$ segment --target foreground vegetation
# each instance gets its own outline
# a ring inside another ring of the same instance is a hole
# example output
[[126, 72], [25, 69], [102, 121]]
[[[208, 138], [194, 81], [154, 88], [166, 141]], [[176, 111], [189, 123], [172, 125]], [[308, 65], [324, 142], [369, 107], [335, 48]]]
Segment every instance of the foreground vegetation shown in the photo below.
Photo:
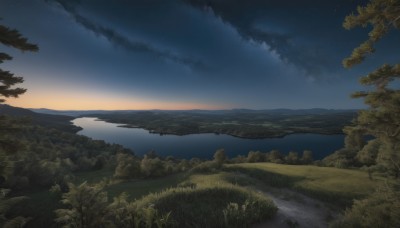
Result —
[[374, 192], [376, 187], [385, 182], [384, 177], [377, 177], [373, 180], [369, 179], [367, 172], [356, 170], [347, 170], [327, 167], [288, 165], [268, 163], [246, 163], [226, 166], [225, 170], [244, 173], [261, 181], [269, 186], [289, 188], [303, 193], [313, 198], [317, 198], [321, 200], [340, 207], [344, 208], [351, 205], [354, 199], [358, 199], [363, 198]]
[[[324, 163], [313, 161], [311, 151], [304, 151], [301, 156], [294, 152], [284, 155], [276, 151], [265, 153], [252, 151], [245, 156], [228, 159], [223, 150], [217, 150], [212, 161], [203, 161], [198, 159], [182, 160], [171, 157], [162, 158], [152, 151], [142, 157], [135, 156], [132, 152], [117, 145], [111, 145], [82, 136], [34, 125], [7, 117], [8, 126], [13, 126], [16, 130], [8, 132], [6, 140], [15, 144], [15, 153], [9, 153], [7, 148], [2, 148], [1, 152], [4, 158], [2, 165], [2, 178], [1, 187], [13, 190], [9, 194], [4, 196], [4, 202], [13, 202], [3, 214], [5, 221], [18, 221], [28, 227], [56, 227], [60, 225], [71, 225], [79, 227], [102, 227], [98, 224], [118, 224], [122, 221], [127, 224], [135, 224], [139, 227], [152, 226], [161, 227], [203, 226], [216, 223], [216, 227], [247, 227], [270, 218], [276, 213], [276, 207], [268, 198], [255, 192], [250, 186], [259, 185], [290, 189], [318, 199], [339, 210], [350, 206], [353, 199], [362, 199], [372, 193], [385, 179], [380, 175], [374, 173], [371, 179], [366, 170], [349, 170], [309, 165], [314, 163], [320, 165]], [[85, 204], [97, 213], [73, 209]], [[196, 203], [184, 203], [191, 201]]]
[[[203, 226], [207, 224], [218, 224], [214, 227], [245, 227], [272, 217], [276, 210], [270, 200], [252, 190], [251, 186], [263, 185], [294, 190], [305, 193], [312, 197], [318, 197], [321, 201], [331, 205], [338, 210], [350, 205], [352, 197], [362, 198], [373, 192], [374, 188], [382, 184], [382, 179], [370, 180], [367, 173], [363, 171], [300, 165], [287, 165], [267, 163], [244, 163], [242, 164], [228, 164], [215, 169], [194, 169], [180, 173], [154, 179], [128, 179], [122, 180], [113, 178], [113, 170], [107, 169], [95, 171], [88, 171], [77, 173], [76, 184], [68, 186], [68, 190], [63, 191], [59, 188], [53, 187], [51, 191], [44, 189], [29, 195], [27, 200], [15, 205], [12, 215], [20, 215], [33, 218], [27, 223], [27, 227], [35, 227], [39, 226], [54, 227], [58, 224], [67, 224], [76, 221], [71, 218], [66, 220], [56, 218], [65, 218], [65, 214], [70, 214], [74, 206], [64, 202], [71, 202], [70, 197], [77, 197], [79, 191], [86, 195], [93, 188], [102, 193], [100, 200], [104, 208], [104, 213], [109, 213], [104, 218], [117, 224], [116, 217], [121, 215], [109, 214], [113, 205], [118, 204], [120, 212], [127, 216], [131, 213], [131, 217], [144, 226], [150, 221], [156, 227], [155, 223], [168, 220], [163, 227], [174, 226], [184, 227]], [[99, 204], [84, 201], [92, 198], [88, 196], [80, 195], [80, 199], [95, 211], [98, 211]], [[206, 163], [202, 163], [197, 166], [215, 166], [216, 160]], [[112, 178], [106, 181], [98, 181], [102, 177]], [[82, 183], [83, 179], [91, 183]], [[64, 199], [62, 204], [60, 201], [62, 195]], [[126, 224], [132, 224], [136, 221], [131, 221]], [[350, 179], [343, 178], [349, 175]], [[336, 200], [331, 200], [333, 195]], [[27, 209], [25, 205], [30, 205]]]

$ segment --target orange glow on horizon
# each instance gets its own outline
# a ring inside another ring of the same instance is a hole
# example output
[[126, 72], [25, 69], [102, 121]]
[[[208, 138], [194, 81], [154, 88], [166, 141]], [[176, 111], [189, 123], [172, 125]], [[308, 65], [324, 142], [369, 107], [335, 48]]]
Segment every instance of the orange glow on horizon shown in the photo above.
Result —
[[55, 94], [50, 96], [46, 94], [25, 94], [18, 98], [13, 98], [7, 99], [6, 103], [12, 106], [24, 108], [44, 108], [58, 110], [149, 110], [153, 109], [168, 110], [181, 110], [202, 109], [207, 110], [226, 109], [231, 107], [226, 106], [197, 103], [182, 102], [160, 101], [150, 100], [146, 101], [138, 99], [122, 98], [102, 96], [102, 97], [87, 95], [83, 96], [77, 95], [66, 95]]

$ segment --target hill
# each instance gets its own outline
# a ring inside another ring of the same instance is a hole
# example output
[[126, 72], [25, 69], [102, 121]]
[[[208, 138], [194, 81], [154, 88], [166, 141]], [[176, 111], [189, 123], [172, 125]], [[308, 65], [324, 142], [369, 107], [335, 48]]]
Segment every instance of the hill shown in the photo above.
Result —
[[57, 115], [38, 113], [32, 111], [27, 109], [15, 107], [7, 105], [0, 105], [0, 115], [7, 115], [15, 117], [22, 117], [26, 118], [34, 124], [40, 125], [46, 127], [69, 132], [74, 133], [78, 132], [81, 128], [74, 125], [70, 122], [74, 119], [74, 117], [63, 115]]

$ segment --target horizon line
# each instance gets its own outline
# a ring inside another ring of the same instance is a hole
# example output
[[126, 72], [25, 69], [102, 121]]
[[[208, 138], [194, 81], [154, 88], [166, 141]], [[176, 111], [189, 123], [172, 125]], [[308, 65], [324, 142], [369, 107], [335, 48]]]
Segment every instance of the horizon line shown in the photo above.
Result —
[[[313, 108], [265, 108], [261, 109], [243, 108], [220, 109], [65, 109], [61, 109], [39, 108], [25, 108], [23, 109], [36, 110], [47, 110], [52, 111], [69, 112], [90, 111], [120, 111], [118, 112], [127, 111], [227, 111], [242, 110], [259, 111], [280, 110], [310, 110], [314, 109], [327, 110], [359, 110], [362, 108], [324, 108], [317, 107]], [[22, 108], [24, 107], [20, 107], [18, 108]]]

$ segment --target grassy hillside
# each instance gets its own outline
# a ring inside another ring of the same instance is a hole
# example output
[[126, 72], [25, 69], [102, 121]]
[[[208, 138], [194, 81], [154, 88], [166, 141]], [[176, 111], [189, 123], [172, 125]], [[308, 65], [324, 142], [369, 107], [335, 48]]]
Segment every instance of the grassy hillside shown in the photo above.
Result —
[[316, 198], [342, 206], [348, 206], [354, 198], [362, 198], [373, 192], [378, 185], [386, 180], [378, 176], [371, 180], [369, 178], [367, 172], [357, 170], [341, 169], [329, 167], [324, 167], [300, 165], [288, 165], [269, 163], [245, 163], [243, 164], [227, 165], [226, 171], [236, 172], [240, 172], [257, 179], [268, 185], [276, 187], [284, 187], [293, 189], [304, 193], [312, 197]]
[[[303, 165], [288, 165], [269, 163], [242, 163], [244, 164], [225, 165], [224, 171], [213, 173], [181, 173], [161, 178], [144, 180], [138, 179], [116, 182], [108, 187], [109, 195], [113, 197], [123, 192], [128, 193], [132, 199], [138, 199], [143, 196], [152, 192], [157, 192], [167, 188], [183, 185], [193, 184], [197, 186], [205, 186], [224, 184], [230, 183], [245, 186], [255, 184], [254, 179], [273, 187], [280, 187], [293, 189], [306, 193], [311, 196], [329, 195], [343, 197], [346, 199], [360, 198], [369, 194], [380, 184], [386, 180], [378, 176], [372, 180], [368, 179], [368, 175], [365, 171]], [[102, 170], [98, 171], [77, 173], [77, 182], [90, 181], [99, 181], [104, 177], [108, 178], [112, 177], [113, 171], [109, 170]]]
[[[251, 186], [264, 185], [281, 188], [281, 187], [290, 189], [304, 193], [309, 196], [335, 205], [341, 207], [350, 205], [353, 198], [359, 198], [365, 196], [373, 191], [377, 186], [383, 182], [382, 178], [377, 177], [372, 180], [369, 179], [367, 173], [362, 171], [312, 166], [298, 165], [285, 165], [269, 163], [242, 163], [244, 164], [225, 165], [224, 170], [211, 173], [197, 173], [185, 172], [160, 178], [152, 179], [135, 179], [123, 181], [114, 181], [104, 189], [108, 192], [109, 200], [110, 200], [124, 192], [128, 194], [130, 200], [140, 200], [136, 203], [151, 202], [170, 202], [176, 196], [173, 196], [174, 188], [179, 187], [185, 187], [191, 189], [210, 189], [219, 187], [223, 189], [230, 188], [229, 186], [234, 186], [251, 191]], [[31, 198], [26, 202], [31, 207], [23, 207], [16, 211], [22, 215], [40, 218], [35, 220], [28, 224], [32, 227], [38, 224], [49, 226], [52, 224], [54, 206], [45, 206], [48, 205], [55, 205], [60, 206], [59, 199], [47, 191], [43, 191], [27, 195]], [[100, 170], [76, 173], [76, 184], [84, 181], [95, 182], [99, 181], [103, 178], [111, 178], [113, 173], [112, 169], [104, 169]], [[180, 194], [176, 200], [183, 200], [183, 198], [191, 198], [190, 194], [179, 190]], [[162, 211], [166, 212], [173, 209], [162, 203]], [[200, 191], [190, 190], [194, 194], [200, 194], [206, 200], [202, 190]], [[220, 195], [220, 189], [215, 194]], [[33, 208], [41, 208], [41, 210], [37, 210]], [[231, 200], [229, 197], [225, 200]]]
[[0, 115], [9, 115], [9, 116], [25, 118], [33, 124], [68, 132], [75, 133], [82, 129], [74, 125], [70, 122], [74, 119], [74, 117], [63, 115], [57, 115], [37, 113], [30, 110], [11, 106], [2, 104], [0, 104]]

